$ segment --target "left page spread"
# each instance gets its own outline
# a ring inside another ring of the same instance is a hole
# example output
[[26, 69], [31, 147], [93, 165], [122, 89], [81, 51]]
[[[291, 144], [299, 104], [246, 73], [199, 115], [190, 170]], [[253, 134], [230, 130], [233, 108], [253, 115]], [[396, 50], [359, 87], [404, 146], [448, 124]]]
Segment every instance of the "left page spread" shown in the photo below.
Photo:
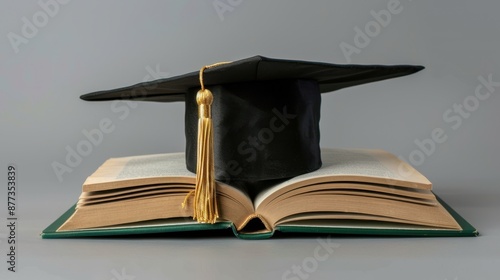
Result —
[[[183, 208], [182, 204], [189, 193], [194, 190], [195, 175], [185, 168], [185, 161], [183, 152], [173, 154], [165, 154], [138, 156], [109, 159], [94, 172], [85, 182], [82, 189], [82, 193], [76, 206], [75, 211], [57, 230], [64, 231], [117, 227], [150, 221], [177, 218], [188, 218], [192, 215], [191, 198], [187, 200], [187, 207]], [[246, 193], [239, 189], [220, 183], [217, 188], [219, 200], [221, 221], [229, 221], [239, 224], [243, 223], [249, 215], [253, 214], [253, 205]]]

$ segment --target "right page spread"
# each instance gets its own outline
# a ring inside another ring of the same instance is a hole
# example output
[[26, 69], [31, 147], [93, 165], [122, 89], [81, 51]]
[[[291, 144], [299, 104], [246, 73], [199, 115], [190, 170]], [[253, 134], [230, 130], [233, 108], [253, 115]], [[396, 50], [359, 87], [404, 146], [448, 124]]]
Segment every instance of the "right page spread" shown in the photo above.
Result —
[[432, 186], [431, 182], [414, 168], [390, 153], [380, 150], [352, 149], [331, 149], [323, 148], [321, 153], [323, 164], [321, 168], [315, 171], [298, 176], [285, 181], [258, 194], [254, 201], [255, 208], [257, 209], [261, 203], [272, 195], [279, 194], [282, 189], [287, 188], [293, 185], [307, 185], [324, 182], [350, 182], [367, 183], [388, 185], [412, 188], [424, 190], [430, 190]]

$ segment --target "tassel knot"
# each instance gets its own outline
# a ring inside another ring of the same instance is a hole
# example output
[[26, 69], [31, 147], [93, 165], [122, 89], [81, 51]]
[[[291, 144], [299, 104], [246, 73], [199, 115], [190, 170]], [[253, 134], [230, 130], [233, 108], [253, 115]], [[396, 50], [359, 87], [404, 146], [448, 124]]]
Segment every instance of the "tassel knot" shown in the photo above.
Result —
[[206, 89], [201, 90], [197, 92], [196, 100], [198, 105], [198, 110], [199, 118], [211, 118], [211, 105], [213, 101], [213, 96], [210, 90]]

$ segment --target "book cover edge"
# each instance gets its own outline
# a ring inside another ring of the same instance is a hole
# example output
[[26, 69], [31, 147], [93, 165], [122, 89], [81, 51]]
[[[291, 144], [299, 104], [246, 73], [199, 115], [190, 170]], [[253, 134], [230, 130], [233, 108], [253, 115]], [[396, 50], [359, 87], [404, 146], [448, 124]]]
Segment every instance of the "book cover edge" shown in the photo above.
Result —
[[[230, 227], [237, 238], [250, 240], [271, 238], [274, 234], [274, 231], [261, 233], [239, 233], [232, 222], [221, 222], [214, 224], [204, 224], [165, 226], [158, 226], [143, 228], [133, 228], [109, 229], [95, 230], [75, 231], [57, 232], [57, 229], [74, 213], [75, 205], [74, 205], [41, 232], [41, 237], [45, 239], [58, 238], [84, 237], [101, 236], [128, 235], [176, 232], [226, 229]], [[462, 228], [462, 231], [452, 230], [436, 230], [392, 229], [375, 229], [371, 228], [361, 229], [355, 229], [347, 227], [339, 227], [334, 228], [309, 226], [305, 227], [291, 226], [282, 225], [275, 228], [275, 231], [279, 231], [285, 233], [305, 233], [328, 234], [367, 235], [390, 236], [423, 237], [433, 237], [478, 236], [479, 232], [450, 206], [437, 195], [435, 196], [443, 206], [453, 217]]]
[[322, 227], [306, 226], [302, 227], [298, 226], [287, 226], [285, 225], [277, 226], [275, 230], [285, 233], [305, 233], [328, 234], [357, 235], [376, 236], [425, 237], [474, 237], [479, 235], [478, 231], [449, 205], [436, 195], [436, 197], [439, 202], [457, 222], [463, 230], [427, 229], [418, 230], [414, 229], [386, 229], [364, 228], [357, 229], [346, 227]]
[[69, 238], [83, 237], [114, 236], [134, 235], [145, 234], [167, 233], [210, 230], [222, 230], [234, 227], [232, 222], [218, 222], [214, 224], [198, 224], [176, 225], [155, 226], [147, 227], [127, 228], [86, 230], [78, 231], [79, 230], [71, 231], [65, 231], [57, 232], [57, 230], [65, 221], [71, 217], [75, 210], [76, 204], [72, 206], [63, 214], [45, 229], [44, 229], [40, 235], [44, 239]]

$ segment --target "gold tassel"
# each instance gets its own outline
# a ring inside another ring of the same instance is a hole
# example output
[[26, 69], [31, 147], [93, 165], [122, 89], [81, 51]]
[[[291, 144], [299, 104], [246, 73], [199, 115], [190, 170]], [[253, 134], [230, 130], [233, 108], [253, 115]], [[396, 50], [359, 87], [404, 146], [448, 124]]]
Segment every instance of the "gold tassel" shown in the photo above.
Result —
[[195, 219], [200, 223], [209, 223], [213, 224], [219, 216], [216, 195], [216, 188], [214, 164], [213, 131], [213, 125], [211, 115], [211, 105], [213, 101], [213, 96], [210, 90], [204, 88], [203, 75], [204, 70], [210, 68], [230, 62], [221, 62], [211, 65], [202, 67], [199, 76], [201, 88], [197, 93], [196, 99], [198, 106], [199, 121], [198, 122], [197, 157], [196, 180], [195, 190], [189, 192], [181, 206], [185, 208], [190, 197], [194, 194], [193, 209], [193, 219]]

